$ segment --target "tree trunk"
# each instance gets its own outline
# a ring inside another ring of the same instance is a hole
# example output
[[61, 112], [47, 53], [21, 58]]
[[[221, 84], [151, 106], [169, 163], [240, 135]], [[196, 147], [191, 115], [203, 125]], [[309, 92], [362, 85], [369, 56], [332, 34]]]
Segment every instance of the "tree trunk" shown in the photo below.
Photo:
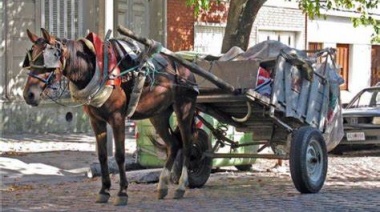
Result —
[[267, 0], [231, 0], [229, 9], [228, 13], [227, 24], [225, 31], [225, 35], [223, 39], [222, 49], [222, 53], [227, 52], [232, 46], [237, 46], [245, 50], [248, 48], [249, 38], [253, 24], [259, 10]]

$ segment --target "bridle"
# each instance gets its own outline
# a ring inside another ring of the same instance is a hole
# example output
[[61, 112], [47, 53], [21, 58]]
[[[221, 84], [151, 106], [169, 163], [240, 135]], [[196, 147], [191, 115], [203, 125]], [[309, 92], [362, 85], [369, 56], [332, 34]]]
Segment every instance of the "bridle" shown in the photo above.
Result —
[[[58, 40], [56, 40], [54, 45], [47, 43], [43, 43], [44, 46], [42, 51], [33, 57], [33, 52], [36, 44], [32, 46], [30, 50], [27, 51], [22, 67], [26, 69], [31, 70], [27, 73], [29, 77], [34, 78], [40, 81], [44, 84], [42, 91], [44, 95], [54, 102], [60, 104], [57, 100], [61, 98], [68, 89], [68, 83], [63, 83], [61, 78], [62, 72], [66, 66], [66, 58], [64, 55], [64, 50], [65, 44]], [[51, 91], [46, 91], [47, 88], [57, 94], [55, 95], [50, 95], [49, 92]], [[59, 86], [55, 86], [56, 84], [54, 79], [59, 78]], [[42, 74], [45, 74], [45, 76], [41, 77]]]
[[[33, 53], [35, 46], [34, 44], [29, 51], [28, 50], [23, 63], [23, 68], [30, 70], [28, 74], [31, 77], [37, 79], [42, 82], [48, 87], [52, 85], [57, 75], [62, 75], [62, 70], [64, 70], [66, 63], [66, 59], [63, 55], [63, 50], [64, 44], [57, 40], [54, 45], [46, 43], [43, 44], [44, 46], [43, 50], [40, 53], [33, 57], [32, 53]], [[50, 72], [46, 78], [41, 77], [39, 75]], [[38, 74], [35, 73], [37, 70]]]

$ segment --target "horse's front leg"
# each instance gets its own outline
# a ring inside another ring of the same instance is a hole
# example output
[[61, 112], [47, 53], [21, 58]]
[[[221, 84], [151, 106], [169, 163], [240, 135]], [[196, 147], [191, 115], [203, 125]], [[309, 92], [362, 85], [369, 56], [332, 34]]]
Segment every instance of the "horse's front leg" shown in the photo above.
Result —
[[90, 119], [93, 130], [95, 134], [97, 146], [97, 149], [98, 157], [101, 169], [102, 187], [97, 197], [96, 202], [99, 203], [107, 203], [110, 197], [110, 193], [109, 193], [111, 185], [111, 180], [110, 180], [108, 164], [107, 159], [107, 141], [106, 122], [100, 120], [96, 120], [90, 116]]
[[113, 130], [115, 145], [115, 158], [118, 166], [120, 179], [120, 189], [118, 193], [118, 195], [114, 202], [114, 205], [127, 205], [128, 199], [127, 190], [128, 186], [128, 182], [126, 177], [125, 166], [125, 118], [122, 114], [118, 113], [115, 113], [110, 121]]

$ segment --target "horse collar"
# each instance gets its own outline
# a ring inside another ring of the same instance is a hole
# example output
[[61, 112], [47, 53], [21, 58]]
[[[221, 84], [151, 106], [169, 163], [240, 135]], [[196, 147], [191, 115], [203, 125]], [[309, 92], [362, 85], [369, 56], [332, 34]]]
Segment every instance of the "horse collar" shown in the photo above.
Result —
[[[93, 76], [90, 82], [84, 89], [80, 90], [72, 83], [70, 83], [70, 90], [73, 100], [80, 103], [97, 107], [101, 107], [109, 97], [111, 94], [114, 86], [121, 86], [121, 80], [119, 77], [110, 79], [110, 76], [118, 76], [120, 72], [115, 55], [111, 48], [108, 47], [108, 52], [104, 52], [103, 48], [105, 44], [95, 33], [91, 33], [85, 38], [78, 39], [81, 41], [95, 54], [96, 58], [96, 68]], [[103, 61], [104, 54], [107, 54], [108, 58], [108, 69], [106, 66], [106, 70], [102, 69], [105, 61]], [[111, 72], [107, 71], [111, 69]]]
[[[118, 77], [110, 77], [113, 76], [119, 76], [120, 72], [120, 70], [118, 66], [117, 65], [117, 61], [114, 50], [109, 46], [108, 45], [108, 50], [105, 54], [103, 46], [107, 44], [103, 42], [95, 33], [91, 32], [84, 38], [79, 39], [84, 42], [84, 43], [96, 56], [96, 61], [102, 76], [106, 76], [99, 79], [102, 81], [106, 80], [106, 85], [119, 86], [121, 85], [121, 79]], [[107, 70], [103, 70], [104, 64], [104, 59], [106, 53], [108, 57], [108, 63]], [[106, 77], [108, 79], [103, 79]], [[104, 73], [104, 72], [108, 72], [109, 73]]]
[[76, 85], [71, 82], [70, 83], [69, 89], [70, 89], [71, 96], [74, 102], [78, 102], [82, 104], [90, 105], [98, 108], [102, 106], [109, 97], [111, 94], [113, 90], [113, 86], [107, 85], [100, 85], [99, 87], [99, 82], [101, 77], [98, 65], [96, 65], [96, 70], [93, 77], [89, 83], [86, 87], [80, 90], [78, 89]]

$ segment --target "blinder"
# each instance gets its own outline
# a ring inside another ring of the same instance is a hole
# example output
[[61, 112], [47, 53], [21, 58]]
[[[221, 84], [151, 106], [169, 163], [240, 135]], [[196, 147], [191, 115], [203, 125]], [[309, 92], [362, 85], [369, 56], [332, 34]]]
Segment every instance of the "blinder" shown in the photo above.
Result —
[[[55, 47], [49, 44], [46, 44], [46, 46], [44, 50], [34, 58], [32, 58], [33, 47], [29, 50], [28, 51], [23, 62], [22, 68], [26, 68], [45, 69], [53, 69], [60, 68], [62, 64], [61, 63], [62, 50], [60, 46], [61, 45], [58, 41]], [[42, 57], [39, 56], [42, 54]]]

